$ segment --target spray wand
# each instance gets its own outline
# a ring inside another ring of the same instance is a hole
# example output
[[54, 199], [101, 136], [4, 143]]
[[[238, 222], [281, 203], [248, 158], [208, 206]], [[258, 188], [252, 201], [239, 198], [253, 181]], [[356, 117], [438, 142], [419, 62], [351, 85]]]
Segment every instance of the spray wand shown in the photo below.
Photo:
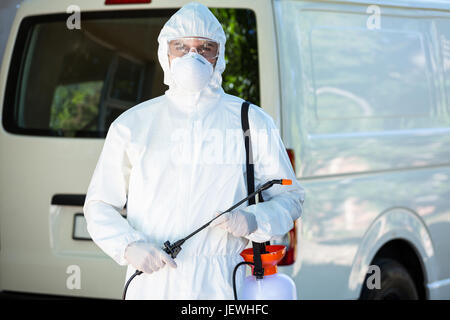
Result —
[[[170, 241], [166, 241], [162, 249], [174, 259], [175, 259], [181, 250], [181, 246], [185, 243], [184, 242], [202, 230], [206, 228], [215, 220], [224, 214], [233, 210], [249, 199], [255, 196], [262, 191], [267, 190], [275, 184], [288, 185], [292, 185], [292, 180], [286, 179], [276, 179], [267, 182], [260, 187], [255, 191], [226, 210], [222, 212], [208, 222], [203, 225], [187, 236], [171, 244]], [[130, 283], [136, 276], [142, 274], [142, 271], [136, 270], [136, 272], [130, 277], [125, 286], [122, 298], [125, 300], [127, 290]]]

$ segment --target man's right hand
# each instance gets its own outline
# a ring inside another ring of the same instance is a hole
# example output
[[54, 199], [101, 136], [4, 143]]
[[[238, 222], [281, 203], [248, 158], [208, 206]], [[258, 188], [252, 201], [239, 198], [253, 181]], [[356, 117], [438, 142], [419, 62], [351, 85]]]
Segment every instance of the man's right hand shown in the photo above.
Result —
[[165, 252], [151, 243], [145, 242], [136, 242], [129, 244], [125, 251], [125, 259], [136, 269], [145, 273], [150, 274], [157, 271], [162, 268], [167, 264], [173, 268], [177, 268], [176, 262]]

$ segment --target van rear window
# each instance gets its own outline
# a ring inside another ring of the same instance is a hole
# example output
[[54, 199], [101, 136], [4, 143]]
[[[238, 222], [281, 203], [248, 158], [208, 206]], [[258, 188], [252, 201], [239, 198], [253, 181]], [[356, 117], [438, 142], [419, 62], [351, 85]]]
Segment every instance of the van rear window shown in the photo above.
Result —
[[[23, 20], [20, 27], [14, 50], [8, 78], [3, 111], [3, 124], [6, 130], [12, 133], [31, 135], [68, 137], [104, 137], [112, 121], [127, 109], [143, 101], [162, 95], [167, 88], [163, 83], [163, 72], [157, 57], [157, 38], [163, 25], [176, 10], [141, 10], [135, 11], [91, 12], [81, 14], [80, 29], [69, 29], [66, 24], [69, 14], [29, 17]], [[256, 21], [253, 11], [245, 9], [211, 9], [224, 26], [228, 41], [226, 50], [227, 68], [223, 75], [223, 87], [227, 92], [259, 104], [259, 88], [256, 34]]]

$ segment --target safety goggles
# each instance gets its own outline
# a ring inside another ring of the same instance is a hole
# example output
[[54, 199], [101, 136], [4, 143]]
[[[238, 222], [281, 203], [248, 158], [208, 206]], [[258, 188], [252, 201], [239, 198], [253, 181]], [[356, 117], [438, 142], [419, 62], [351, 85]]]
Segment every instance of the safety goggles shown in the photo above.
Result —
[[194, 50], [197, 53], [201, 55], [205, 58], [210, 60], [218, 57], [219, 53], [219, 42], [210, 39], [195, 37], [178, 37], [180, 38], [175, 38], [168, 41], [169, 54], [175, 57], [181, 57]]

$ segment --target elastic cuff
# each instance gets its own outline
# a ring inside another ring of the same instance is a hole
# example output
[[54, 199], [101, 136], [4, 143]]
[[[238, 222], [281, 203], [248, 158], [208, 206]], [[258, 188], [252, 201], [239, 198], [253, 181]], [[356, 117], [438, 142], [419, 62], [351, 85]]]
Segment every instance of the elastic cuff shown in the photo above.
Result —
[[245, 238], [253, 242], [263, 243], [264, 242], [270, 241], [272, 238], [272, 237], [262, 233], [263, 232], [258, 232], [258, 230], [255, 231], [247, 236], [245, 236]]
[[123, 266], [128, 265], [128, 261], [125, 258], [125, 251], [128, 246], [129, 245], [134, 242], [142, 241], [146, 241], [146, 238], [144, 234], [136, 231], [132, 233], [125, 236], [122, 244], [121, 247], [118, 251], [116, 261], [118, 264]]

